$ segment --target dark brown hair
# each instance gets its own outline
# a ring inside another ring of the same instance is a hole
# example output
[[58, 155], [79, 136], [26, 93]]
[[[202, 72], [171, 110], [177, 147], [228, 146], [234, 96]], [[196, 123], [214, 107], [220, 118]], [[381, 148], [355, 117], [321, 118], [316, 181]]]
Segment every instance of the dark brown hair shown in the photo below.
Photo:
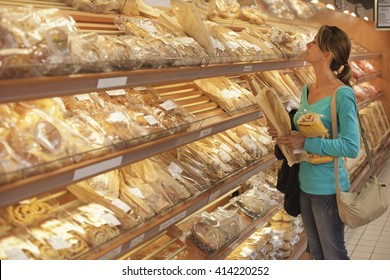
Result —
[[318, 45], [320, 49], [324, 52], [329, 52], [332, 54], [333, 58], [330, 65], [330, 69], [334, 72], [339, 70], [341, 66], [345, 66], [344, 67], [341, 72], [336, 75], [345, 85], [351, 86], [349, 81], [351, 77], [352, 73], [351, 69], [348, 63], [348, 61], [351, 51], [351, 41], [348, 35], [338, 27], [334, 26], [322, 25], [317, 34]]

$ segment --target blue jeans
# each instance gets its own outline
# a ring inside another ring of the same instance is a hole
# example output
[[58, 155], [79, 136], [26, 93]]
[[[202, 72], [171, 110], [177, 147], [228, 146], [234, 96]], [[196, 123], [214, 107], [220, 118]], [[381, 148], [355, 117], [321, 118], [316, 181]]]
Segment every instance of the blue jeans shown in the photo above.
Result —
[[301, 214], [304, 226], [308, 239], [308, 244], [310, 253], [313, 258], [319, 260], [347, 260], [349, 259], [344, 240], [344, 225], [339, 216], [337, 208], [336, 195], [312, 195], [300, 191], [300, 200]]

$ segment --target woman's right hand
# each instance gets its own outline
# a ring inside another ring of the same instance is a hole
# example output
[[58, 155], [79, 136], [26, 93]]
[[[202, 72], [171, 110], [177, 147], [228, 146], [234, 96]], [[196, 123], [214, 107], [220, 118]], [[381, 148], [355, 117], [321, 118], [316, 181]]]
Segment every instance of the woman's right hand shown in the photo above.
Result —
[[278, 133], [276, 129], [274, 127], [270, 127], [270, 125], [267, 130], [268, 133], [272, 138], [274, 140], [278, 137]]

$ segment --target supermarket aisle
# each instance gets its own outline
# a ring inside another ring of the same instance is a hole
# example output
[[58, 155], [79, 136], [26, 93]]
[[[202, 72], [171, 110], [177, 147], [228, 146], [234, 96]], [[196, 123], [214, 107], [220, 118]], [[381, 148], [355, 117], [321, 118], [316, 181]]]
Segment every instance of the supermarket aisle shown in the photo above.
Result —
[[[353, 260], [390, 260], [390, 208], [383, 216], [366, 226], [355, 229], [346, 229], [345, 237], [346, 243], [350, 258]], [[379, 181], [387, 185], [385, 193], [388, 200], [390, 203], [390, 161], [389, 161], [379, 176]]]

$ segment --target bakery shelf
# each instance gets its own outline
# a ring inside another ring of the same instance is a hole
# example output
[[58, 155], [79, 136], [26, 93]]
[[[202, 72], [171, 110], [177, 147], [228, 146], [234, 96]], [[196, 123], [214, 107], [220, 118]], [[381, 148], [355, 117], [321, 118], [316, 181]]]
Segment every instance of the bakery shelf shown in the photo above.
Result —
[[106, 73], [96, 73], [76, 74], [60, 76], [51, 76], [17, 79], [0, 80], [0, 103], [5, 103], [44, 98], [78, 94], [82, 93], [129, 87], [150, 86], [190, 81], [201, 78], [247, 74], [254, 72], [281, 69], [291, 67], [301, 67], [307, 64], [301, 60], [278, 60], [273, 62], [236, 63], [217, 65], [212, 65], [181, 67], [164, 68], [158, 69], [140, 69], [128, 71], [118, 71]]
[[379, 72], [374, 73], [366, 74], [356, 79], [355, 78], [355, 83], [357, 84], [365, 82], [381, 77], [381, 73]]
[[353, 61], [365, 60], [374, 59], [378, 59], [382, 57], [382, 53], [380, 52], [359, 52], [357, 53], [352, 53], [350, 57], [350, 60]]
[[382, 91], [381, 93], [373, 98], [370, 98], [361, 102], [358, 103], [358, 108], [359, 110], [364, 108], [368, 106], [368, 105], [376, 100], [377, 100], [383, 97], [384, 95]]
[[276, 159], [273, 155], [269, 154], [256, 162], [232, 174], [216, 183], [211, 189], [204, 192], [195, 197], [190, 198], [189, 200], [173, 207], [166, 212], [152, 218], [132, 231], [123, 234], [110, 241], [108, 244], [98, 247], [91, 251], [86, 255], [80, 257], [84, 259], [108, 259], [119, 258], [138, 245], [157, 236], [182, 220], [205, 207], [217, 198], [225, 195], [233, 190], [238, 185], [276, 162]]
[[54, 191], [79, 181], [120, 167], [152, 156], [168, 150], [226, 130], [234, 127], [257, 119], [262, 116], [261, 112], [256, 108], [244, 113], [239, 113], [233, 116], [228, 114], [215, 116], [195, 122], [196, 128], [191, 131], [185, 132], [181, 132], [159, 139], [114, 152], [95, 158], [41, 174], [31, 176], [27, 178], [6, 184], [0, 187], [0, 207], [7, 205], [32, 196], [47, 192]]

